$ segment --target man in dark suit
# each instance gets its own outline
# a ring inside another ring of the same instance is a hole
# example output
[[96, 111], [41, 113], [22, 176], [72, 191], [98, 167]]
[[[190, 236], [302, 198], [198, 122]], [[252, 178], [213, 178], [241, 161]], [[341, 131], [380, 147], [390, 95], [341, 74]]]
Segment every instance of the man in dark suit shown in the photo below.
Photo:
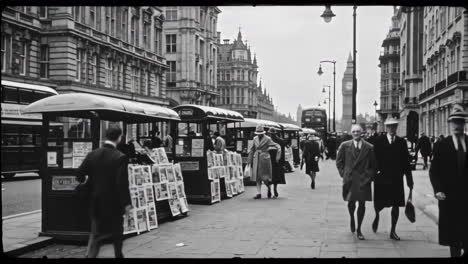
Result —
[[421, 153], [422, 158], [423, 156], [424, 165], [423, 169], [425, 169], [427, 168], [427, 164], [428, 156], [430, 157], [432, 155], [432, 151], [431, 142], [429, 138], [429, 137], [426, 136], [424, 132], [422, 132], [420, 137], [417, 143], [415, 151], [416, 152], [415, 156], [417, 157], [417, 154], [419, 150]]
[[468, 182], [468, 157], [467, 153], [468, 143], [468, 136], [464, 134], [465, 123], [468, 116], [461, 105], [455, 105], [448, 119], [451, 129], [451, 135], [445, 138], [434, 147], [434, 155], [429, 172], [430, 178], [434, 191], [435, 196], [439, 201], [439, 245], [450, 246], [451, 257], [460, 257], [462, 248], [464, 257], [468, 256], [468, 194], [467, 190]]
[[[112, 237], [113, 241], [115, 256], [117, 258], [123, 258], [122, 248], [123, 224], [123, 215], [129, 212], [131, 208], [131, 203], [129, 189], [127, 166], [128, 158], [115, 147], [121, 142], [122, 130], [118, 127], [110, 127], [106, 132], [106, 140], [101, 148], [94, 150], [88, 154], [77, 171], [77, 180], [88, 185], [90, 190], [89, 205], [89, 210], [91, 221], [91, 232], [89, 237], [87, 255], [88, 258], [96, 258], [99, 252], [101, 241], [108, 237]], [[88, 176], [87, 181], [85, 176]]]
[[405, 207], [405, 200], [403, 180], [403, 175], [406, 175], [407, 186], [412, 190], [413, 186], [413, 181], [410, 163], [410, 157], [407, 146], [406, 140], [395, 135], [398, 125], [398, 121], [393, 118], [388, 118], [384, 123], [387, 130], [387, 135], [378, 137], [375, 142], [374, 147], [377, 163], [377, 175], [374, 182], [374, 207], [376, 215], [372, 225], [373, 232], [377, 232], [379, 220], [379, 213], [383, 208], [392, 207], [391, 214], [391, 225], [390, 238], [396, 240], [401, 240], [395, 231], [399, 216], [399, 207]]
[[[375, 176], [376, 170], [376, 162], [373, 147], [371, 144], [361, 139], [362, 129], [360, 125], [354, 124], [351, 129], [353, 139], [341, 143], [338, 149], [336, 164], [339, 173], [343, 180], [343, 192], [342, 190], [343, 199], [348, 202], [348, 208], [351, 219], [350, 228], [353, 233], [356, 231], [357, 237], [360, 241], [365, 239], [361, 232], [361, 227], [365, 212], [365, 201], [372, 201], [371, 183]], [[357, 212], [358, 224], [357, 231], [355, 225], [354, 214], [356, 207], [356, 202], [360, 203]]]
[[286, 146], [285, 140], [279, 137], [275, 128], [271, 127], [273, 128], [269, 128], [268, 133], [272, 140], [280, 146], [281, 150], [280, 160], [276, 162], [276, 157], [277, 151], [274, 147], [269, 150], [272, 164], [272, 183], [274, 187], [274, 198], [278, 198], [277, 184], [286, 184], [285, 179], [284, 169], [283, 167], [285, 163], [285, 144]]

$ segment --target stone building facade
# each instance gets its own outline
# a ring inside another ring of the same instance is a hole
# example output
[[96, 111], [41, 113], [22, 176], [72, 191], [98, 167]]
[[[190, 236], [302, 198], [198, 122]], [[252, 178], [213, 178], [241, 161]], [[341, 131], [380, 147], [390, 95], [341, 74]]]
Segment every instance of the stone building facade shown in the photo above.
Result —
[[388, 33], [382, 44], [383, 52], [382, 50], [379, 57], [381, 72], [380, 103], [380, 110], [378, 111], [380, 118], [380, 122], [378, 127], [378, 131], [382, 131], [385, 129], [383, 125], [385, 121], [388, 117], [392, 117], [399, 118], [400, 114], [399, 108], [400, 96], [399, 98], [400, 76], [400, 24], [401, 10], [398, 8], [394, 8], [394, 14], [392, 17], [392, 23]]
[[447, 135], [450, 133], [449, 127], [446, 121], [455, 103], [462, 104], [466, 110], [468, 103], [468, 80], [467, 76], [468, 66], [468, 17], [467, 10], [461, 7], [433, 6], [424, 7], [424, 14], [423, 62], [425, 64], [422, 72], [423, 78], [423, 84], [418, 94], [419, 102], [420, 119], [419, 124], [420, 131], [425, 133], [430, 136]]
[[177, 6], [169, 7], [162, 7], [165, 15], [165, 19], [163, 33], [163, 53], [166, 59], [169, 68], [166, 77], [167, 95], [170, 99], [171, 106], [188, 103], [201, 105], [214, 106], [219, 95], [217, 88], [218, 40], [217, 25], [217, 16], [221, 12], [217, 7], [211, 6]]
[[272, 99], [266, 89], [262, 87], [262, 84], [261, 79], [258, 87], [257, 90], [257, 107], [258, 111], [257, 115], [257, 119], [269, 120], [273, 121], [273, 114], [275, 110], [274, 105]]
[[251, 55], [251, 50], [243, 40], [240, 30], [237, 37], [232, 44], [228, 39], [223, 40], [223, 44], [219, 43], [218, 64], [218, 73], [217, 77], [220, 94], [217, 105], [219, 107], [236, 111], [240, 113], [245, 117], [250, 118], [256, 118], [259, 110], [257, 96], [257, 81], [258, 69], [256, 57]]
[[400, 64], [400, 102], [399, 106], [400, 112], [400, 119], [397, 134], [401, 136], [406, 136], [410, 142], [416, 142], [419, 132], [419, 100], [418, 95], [422, 87], [423, 53], [423, 37], [424, 33], [423, 22], [423, 7], [413, 7], [415, 8], [402, 7], [400, 26], [400, 45], [401, 49]]

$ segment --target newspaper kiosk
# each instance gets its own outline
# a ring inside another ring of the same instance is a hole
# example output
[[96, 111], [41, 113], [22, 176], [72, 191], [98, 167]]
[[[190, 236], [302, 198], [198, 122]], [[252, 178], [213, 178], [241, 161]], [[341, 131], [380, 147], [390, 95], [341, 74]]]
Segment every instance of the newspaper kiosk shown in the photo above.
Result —
[[292, 147], [294, 165], [296, 165], [300, 164], [299, 146], [300, 138], [300, 132], [303, 130], [298, 126], [293, 124], [285, 123], [280, 123], [281, 126], [282, 124], [283, 130], [284, 139], [291, 142], [291, 149]]
[[216, 180], [209, 180], [207, 153], [210, 150], [213, 143], [211, 137], [210, 132], [218, 131], [221, 136], [225, 136], [227, 123], [242, 122], [244, 119], [240, 113], [224, 109], [212, 107], [186, 104], [173, 108], [179, 115], [181, 119], [177, 126], [174, 141], [175, 148], [174, 153], [174, 160], [180, 163], [184, 179], [186, 195], [189, 203], [196, 203], [211, 204], [220, 199], [213, 198], [213, 195], [221, 197], [221, 189], [218, 185], [214, 185]]
[[[235, 136], [236, 147], [236, 151], [242, 155], [243, 168], [247, 162], [248, 153], [253, 143], [254, 133], [258, 125], [263, 125], [266, 132], [270, 128], [274, 128], [281, 131], [283, 127], [278, 123], [272, 121], [266, 120], [257, 119], [245, 118], [243, 123], [242, 121], [237, 128], [232, 124], [228, 124], [228, 132], [234, 132]], [[250, 178], [245, 178], [244, 181], [245, 185], [255, 185], [256, 183], [250, 180]]]
[[[81, 93], [68, 93], [45, 98], [31, 104], [25, 108], [24, 113], [42, 113], [42, 138], [40, 156], [40, 176], [42, 180], [42, 216], [41, 235], [49, 236], [60, 239], [77, 241], [86, 240], [90, 229], [89, 217], [87, 203], [74, 197], [74, 190], [78, 183], [75, 176], [75, 172], [87, 154], [101, 145], [105, 131], [102, 126], [113, 122], [120, 123], [125, 134], [127, 124], [133, 124], [164, 121], [176, 121], [180, 120], [177, 114], [172, 110], [150, 104], [136, 103], [131, 101], [97, 95]], [[49, 128], [52, 121], [57, 121], [64, 124], [62, 137], [56, 143], [49, 140]], [[161, 213], [168, 208], [159, 208]]]

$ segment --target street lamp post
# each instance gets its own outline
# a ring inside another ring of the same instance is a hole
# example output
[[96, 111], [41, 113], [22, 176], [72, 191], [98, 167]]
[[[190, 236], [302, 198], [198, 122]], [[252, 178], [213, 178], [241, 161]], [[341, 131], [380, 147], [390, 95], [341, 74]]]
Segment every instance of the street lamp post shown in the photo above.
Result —
[[[356, 68], [356, 15], [356, 11], [357, 7], [355, 4], [353, 7], [353, 77], [352, 110], [352, 122], [356, 124], [356, 99], [357, 89]], [[326, 8], [321, 16], [327, 24], [328, 23], [329, 23], [335, 15], [332, 11], [330, 6], [327, 5]]]
[[[336, 66], [336, 61], [334, 60], [323, 60], [319, 62], [322, 63], [333, 63], [333, 131], [336, 131], [335, 111], [336, 93]], [[317, 72], [319, 76], [323, 74], [322, 68], [320, 63], [318, 72]]]
[[328, 94], [329, 92], [328, 98], [327, 98], [329, 102], [328, 107], [328, 130], [330, 133], [331, 129], [331, 99], [331, 86], [329, 85], [323, 85], [323, 88], [322, 93], [326, 93], [325, 87], [329, 88], [328, 89]]

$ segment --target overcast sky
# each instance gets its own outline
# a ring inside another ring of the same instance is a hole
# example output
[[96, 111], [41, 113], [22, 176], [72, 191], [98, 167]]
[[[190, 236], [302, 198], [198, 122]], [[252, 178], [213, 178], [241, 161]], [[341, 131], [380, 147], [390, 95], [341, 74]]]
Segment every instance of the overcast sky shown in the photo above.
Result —
[[[352, 49], [353, 6], [332, 6], [332, 10], [336, 15], [330, 23], [325, 23], [320, 16], [324, 11], [324, 6], [264, 6], [260, 7], [242, 6], [220, 6], [221, 12], [218, 17], [218, 29], [221, 33], [221, 39], [228, 39], [232, 40], [237, 37], [240, 25], [243, 39], [247, 39], [252, 51], [256, 53], [259, 66], [259, 75], [262, 79], [262, 84], [266, 87], [279, 111], [286, 114], [290, 112], [295, 117], [298, 104], [304, 106], [317, 105], [319, 101], [323, 102], [327, 95], [322, 93], [322, 85], [333, 85], [333, 64], [325, 64], [321, 66], [324, 72], [322, 76], [317, 75], [320, 60], [336, 60], [336, 118], [341, 120], [342, 112], [342, 80], [348, 56]], [[365, 6], [357, 8], [357, 79], [358, 83], [357, 104], [357, 112], [374, 114], [374, 99], [379, 103], [380, 71], [378, 58], [380, 53], [382, 42], [391, 26], [392, 6]]]

